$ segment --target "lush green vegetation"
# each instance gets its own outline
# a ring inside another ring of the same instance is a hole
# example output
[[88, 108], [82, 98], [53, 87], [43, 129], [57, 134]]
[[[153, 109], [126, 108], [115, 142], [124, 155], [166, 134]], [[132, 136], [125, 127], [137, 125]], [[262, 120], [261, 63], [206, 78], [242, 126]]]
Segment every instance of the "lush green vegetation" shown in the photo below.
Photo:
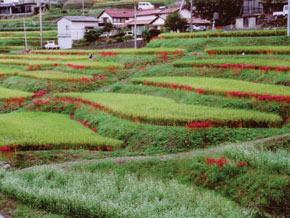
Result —
[[50, 67], [63, 66], [71, 68], [82, 69], [86, 68], [91, 69], [106, 69], [109, 67], [119, 68], [123, 68], [123, 65], [118, 63], [103, 62], [92, 62], [87, 60], [79, 61], [63, 62], [60, 60], [53, 62], [49, 60], [40, 60], [42, 61], [36, 60], [31, 60], [19, 59], [21, 60], [13, 59], [0, 59], [0, 64], [13, 65], [18, 65], [35, 66], [39, 68], [44, 67]]
[[30, 77], [38, 79], [57, 80], [70, 80], [74, 81], [75, 80], [80, 80], [84, 78], [88, 79], [92, 79], [93, 78], [91, 75], [83, 74], [69, 73], [57, 71], [26, 71], [24, 72], [19, 72], [17, 75], [24, 77]]
[[190, 38], [209, 37], [254, 37], [273, 36], [285, 36], [286, 34], [286, 30], [257, 30], [259, 31], [253, 30], [250, 30], [246, 31], [224, 31], [226, 32], [218, 31], [210, 31], [191, 33], [165, 33], [160, 35], [161, 37], [168, 38]]
[[289, 46], [289, 39], [283, 36], [273, 36], [271, 37], [223, 37], [189, 38], [181, 38], [159, 39], [151, 40], [149, 44], [145, 47], [154, 48], [181, 48], [193, 52], [199, 51], [203, 51], [208, 48], [220, 46], [282, 46], [280, 45]]
[[32, 93], [16, 90], [4, 88], [5, 87], [0, 87], [0, 100], [14, 98], [29, 97], [33, 94]]
[[[100, 172], [96, 171], [92, 173], [85, 171], [66, 171], [59, 168], [53, 168], [40, 168], [31, 172], [17, 173], [5, 173], [1, 172], [0, 177], [1, 190], [12, 197], [36, 207], [57, 212], [63, 214], [86, 217], [138, 217], [143, 218], [147, 217], [174, 218], [178, 216], [187, 217], [204, 217], [209, 215], [215, 217], [252, 217], [249, 210], [241, 208], [234, 203], [224, 198], [207, 191], [201, 190], [195, 187], [190, 187], [180, 184], [174, 180], [164, 183], [158, 179], [146, 178], [140, 180], [137, 176], [115, 172]], [[223, 205], [222, 207], [216, 205]]]
[[0, 146], [10, 146], [17, 145], [17, 148], [21, 150], [38, 149], [39, 145], [40, 147], [59, 148], [69, 147], [76, 148], [91, 148], [96, 149], [99, 147], [104, 147], [108, 146], [113, 147], [117, 147], [122, 145], [121, 141], [116, 140], [103, 137], [92, 131], [88, 128], [84, 127], [80, 123], [70, 120], [68, 116], [58, 114], [37, 112], [21, 112], [17, 113], [0, 114]]
[[[244, 59], [246, 58], [237, 59], [231, 58], [233, 59], [199, 59], [187, 61], [182, 61], [182, 60], [174, 62], [174, 66], [177, 67], [201, 67], [206, 66], [211, 67], [232, 68], [246, 68], [250, 66], [243, 66], [246, 65], [250, 65], [251, 68], [255, 68], [257, 69], [260, 67], [269, 67], [269, 69], [261, 69], [264, 70], [272, 70], [279, 69], [290, 68], [290, 64], [289, 61], [281, 60], [276, 60], [273, 62], [272, 60], [260, 59]], [[231, 64], [234, 65], [238, 65], [236, 66], [231, 66]]]
[[135, 78], [131, 80], [134, 83], [143, 83], [147, 81], [150, 84], [160, 84], [162, 83], [167, 85], [170, 84], [174, 84], [188, 86], [192, 87], [195, 90], [202, 89], [209, 93], [225, 95], [229, 92], [233, 92], [234, 91], [251, 93], [264, 94], [275, 95], [290, 96], [290, 88], [288, 87], [275, 85], [263, 84], [258, 84], [250, 82], [236, 80], [230, 79], [210, 78], [204, 77], [141, 77], [139, 78]]
[[215, 52], [218, 54], [263, 54], [267, 54], [271, 55], [275, 54], [280, 55], [289, 55], [290, 53], [290, 48], [287, 46], [252, 46], [248, 47], [244, 46], [230, 46], [228, 47], [214, 47], [206, 49], [206, 52], [210, 53]]
[[115, 49], [95, 50], [81, 50], [83, 51], [77, 50], [66, 50], [62, 51], [56, 50], [44, 50], [38, 51], [40, 50], [35, 51], [31, 51], [32, 54], [77, 54], [75, 55], [85, 54], [87, 55], [91, 53], [94, 54], [100, 54], [104, 52], [110, 52], [115, 53], [112, 55], [123, 54], [134, 54], [138, 55], [149, 54], [157, 54], [160, 52], [167, 52], [170, 54], [174, 53], [176, 51], [184, 51], [183, 49], [173, 48], [147, 48], [133, 49], [129, 48], [127, 49]]
[[81, 98], [102, 105], [109, 111], [120, 117], [132, 120], [162, 125], [186, 125], [192, 122], [212, 121], [217, 125], [235, 126], [236, 122], [240, 123], [245, 127], [253, 127], [262, 126], [266, 127], [277, 126], [281, 122], [281, 118], [278, 115], [240, 110], [225, 109], [195, 105], [191, 105], [179, 104], [170, 99], [158, 97], [154, 97], [142, 95], [106, 93], [64, 93], [62, 94], [57, 94], [58, 97]]

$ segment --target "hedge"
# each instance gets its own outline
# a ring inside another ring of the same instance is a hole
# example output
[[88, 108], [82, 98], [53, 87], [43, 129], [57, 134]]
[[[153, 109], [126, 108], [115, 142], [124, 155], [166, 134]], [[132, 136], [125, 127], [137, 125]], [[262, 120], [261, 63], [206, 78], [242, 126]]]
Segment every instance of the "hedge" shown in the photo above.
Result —
[[288, 46], [248, 46], [250, 47], [244, 46], [232, 46], [228, 47], [224, 46], [226, 47], [215, 47], [209, 48], [205, 50], [208, 54], [252, 54], [256, 54], [283, 55], [289, 55], [290, 53], [290, 47]]

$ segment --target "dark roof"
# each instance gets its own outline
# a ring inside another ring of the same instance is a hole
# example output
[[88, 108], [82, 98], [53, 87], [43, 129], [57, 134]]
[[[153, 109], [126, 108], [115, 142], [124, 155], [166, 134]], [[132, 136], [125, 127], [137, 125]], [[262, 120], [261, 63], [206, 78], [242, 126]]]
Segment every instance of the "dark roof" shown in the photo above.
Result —
[[98, 22], [98, 19], [94, 17], [90, 16], [65, 16], [60, 19], [64, 18], [70, 21], [75, 22]]
[[161, 9], [151, 9], [147, 10], [141, 10], [137, 11], [137, 16], [144, 16], [155, 15], [159, 15], [159, 14], [161, 11]]
[[99, 13], [98, 19], [103, 13], [106, 13], [112, 17], [115, 18], [130, 18], [134, 17], [134, 11], [132, 10], [126, 10], [114, 9], [116, 10], [112, 9], [106, 9], [102, 11], [100, 15]]
[[180, 7], [171, 7], [173, 8], [169, 8], [164, 10], [159, 13], [161, 14], [170, 14], [176, 12], [180, 10]]
[[11, 7], [15, 6], [30, 5], [36, 5], [36, 3], [34, 2], [15, 2], [11, 3], [2, 3], [1, 2], [0, 7]]

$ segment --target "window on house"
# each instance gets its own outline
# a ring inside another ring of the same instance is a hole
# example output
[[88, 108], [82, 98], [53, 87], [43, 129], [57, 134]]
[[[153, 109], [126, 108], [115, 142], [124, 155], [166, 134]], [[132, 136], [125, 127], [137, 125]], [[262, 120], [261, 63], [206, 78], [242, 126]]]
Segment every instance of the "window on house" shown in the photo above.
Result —
[[108, 23], [108, 18], [103, 18], [103, 23]]
[[69, 25], [66, 25], [65, 28], [68, 32], [69, 29]]

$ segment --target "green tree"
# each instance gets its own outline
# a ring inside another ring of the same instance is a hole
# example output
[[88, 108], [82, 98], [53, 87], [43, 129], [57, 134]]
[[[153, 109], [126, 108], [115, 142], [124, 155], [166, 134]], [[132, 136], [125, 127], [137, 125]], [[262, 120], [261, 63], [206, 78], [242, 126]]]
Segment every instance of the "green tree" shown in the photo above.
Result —
[[103, 32], [110, 32], [113, 28], [113, 24], [111, 23], [105, 23], [104, 25]]
[[[216, 24], [219, 25], [226, 25], [234, 23], [236, 17], [242, 16], [241, 15], [243, 7], [243, 0], [193, 0], [193, 5], [197, 6], [196, 7], [195, 15], [200, 16], [205, 19], [212, 20], [213, 18], [213, 13], [215, 12], [219, 13], [219, 19], [218, 19]], [[189, 0], [185, 0], [187, 1], [187, 7], [190, 8], [190, 5]]]
[[99, 37], [102, 33], [102, 31], [100, 30], [87, 30], [85, 33], [84, 37], [87, 42], [92, 42], [98, 39]]
[[180, 14], [177, 12], [174, 13], [169, 15], [168, 15], [165, 21], [165, 27], [172, 31], [175, 31], [175, 33], [178, 29], [181, 32], [185, 30], [187, 25], [187, 22], [185, 18], [181, 18]]
[[143, 32], [142, 34], [142, 38], [147, 42], [149, 42], [152, 37], [157, 36], [161, 33], [161, 31], [157, 29], [153, 28], [153, 29], [146, 28]]

